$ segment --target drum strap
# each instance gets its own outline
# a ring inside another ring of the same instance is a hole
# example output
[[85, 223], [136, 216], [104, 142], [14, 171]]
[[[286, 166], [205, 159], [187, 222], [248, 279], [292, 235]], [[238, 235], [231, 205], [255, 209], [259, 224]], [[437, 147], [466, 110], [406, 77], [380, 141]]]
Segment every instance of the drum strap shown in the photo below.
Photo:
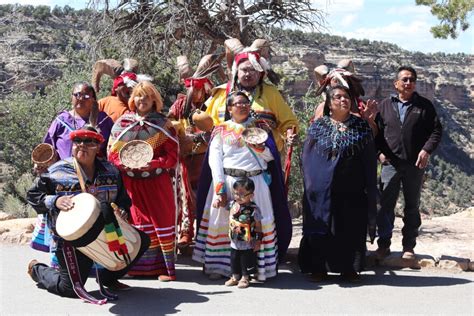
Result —
[[87, 193], [87, 192], [84, 179], [83, 176], [82, 169], [75, 158], [73, 160], [74, 167], [76, 171], [82, 192]]
[[[104, 226], [106, 233], [107, 238], [107, 242], [110, 251], [114, 252], [117, 259], [122, 260], [122, 259], [118, 257], [117, 252], [123, 256], [123, 261], [125, 261], [127, 265], [130, 265], [132, 260], [131, 259], [121, 231], [120, 224], [117, 228], [113, 223], [109, 223]], [[74, 157], [73, 161], [76, 172], [80, 185], [82, 192], [87, 192], [83, 176], [82, 169]]]
[[[71, 282], [73, 286], [73, 289], [76, 295], [84, 301], [92, 304], [101, 305], [107, 303], [107, 297], [101, 299], [97, 299], [88, 293], [84, 288], [82, 283], [79, 269], [74, 249], [69, 243], [65, 241], [63, 245], [63, 253], [66, 265]], [[103, 287], [99, 279], [98, 281], [101, 288]]]
[[99, 290], [100, 294], [108, 300], [109, 300], [113, 301], [118, 300], [118, 295], [112, 293], [107, 290], [104, 286], [100, 278], [99, 268], [97, 264], [95, 266], [96, 274], [96, 278], [97, 282], [99, 285]]

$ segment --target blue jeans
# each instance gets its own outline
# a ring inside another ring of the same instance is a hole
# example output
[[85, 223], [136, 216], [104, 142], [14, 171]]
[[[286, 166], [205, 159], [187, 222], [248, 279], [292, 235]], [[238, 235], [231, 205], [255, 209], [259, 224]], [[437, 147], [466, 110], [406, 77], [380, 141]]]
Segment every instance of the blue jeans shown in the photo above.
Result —
[[419, 168], [412, 164], [406, 163], [402, 163], [396, 168], [391, 165], [386, 165], [382, 166], [381, 179], [382, 183], [381, 206], [377, 215], [377, 222], [379, 238], [377, 242], [379, 247], [384, 248], [390, 247], [395, 217], [394, 211], [401, 187], [402, 187], [405, 202], [404, 209], [402, 235], [403, 236], [402, 243], [404, 250], [410, 250], [414, 248], [416, 244], [416, 238], [418, 235], [418, 230], [421, 224], [421, 219], [419, 211], [420, 199], [424, 170]]

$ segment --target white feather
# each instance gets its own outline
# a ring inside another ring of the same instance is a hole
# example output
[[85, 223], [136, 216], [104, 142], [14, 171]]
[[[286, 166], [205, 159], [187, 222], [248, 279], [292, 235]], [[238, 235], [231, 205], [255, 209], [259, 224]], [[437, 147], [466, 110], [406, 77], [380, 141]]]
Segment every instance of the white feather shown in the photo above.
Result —
[[347, 88], [349, 88], [349, 86], [347, 82], [341, 75], [338, 71], [332, 71], [332, 77], [335, 77], [341, 84]]
[[260, 64], [257, 60], [255, 55], [251, 53], [248, 54], [248, 59], [252, 65], [255, 70], [259, 72], [264, 72], [264, 70]]
[[271, 65], [269, 61], [265, 58], [264, 57], [260, 57], [260, 64], [265, 72], [268, 72], [266, 71], [271, 70]]
[[151, 81], [149, 82], [153, 81], [153, 77], [150, 76], [145, 74], [137, 74], [137, 80], [138, 82], [147, 81]]

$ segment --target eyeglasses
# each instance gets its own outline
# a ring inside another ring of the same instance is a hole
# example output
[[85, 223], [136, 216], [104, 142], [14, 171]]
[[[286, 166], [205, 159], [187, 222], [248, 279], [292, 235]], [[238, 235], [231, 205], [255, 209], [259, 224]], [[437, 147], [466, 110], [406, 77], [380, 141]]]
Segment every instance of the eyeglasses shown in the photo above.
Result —
[[92, 96], [88, 94], [85, 94], [78, 92], [71, 94], [77, 99], [83, 99], [87, 100], [91, 98]]
[[239, 107], [249, 107], [250, 105], [250, 103], [246, 101], [244, 102], [237, 102], [232, 104], [232, 106]]
[[244, 198], [252, 194], [252, 192], [251, 192], [244, 194], [240, 194], [235, 192], [233, 193], [234, 197], [239, 198]]
[[404, 78], [400, 78], [399, 80], [405, 83], [409, 82], [414, 83], [416, 82], [416, 79], [412, 77], [402, 77]]
[[71, 141], [75, 144], [78, 145], [82, 143], [84, 145], [90, 147], [96, 146], [98, 144], [97, 140], [90, 138], [75, 138]]
[[340, 102], [342, 99], [343, 98], [347, 100], [350, 100], [350, 97], [348, 95], [344, 95], [337, 94], [335, 95], [334, 96], [333, 94], [332, 99]]

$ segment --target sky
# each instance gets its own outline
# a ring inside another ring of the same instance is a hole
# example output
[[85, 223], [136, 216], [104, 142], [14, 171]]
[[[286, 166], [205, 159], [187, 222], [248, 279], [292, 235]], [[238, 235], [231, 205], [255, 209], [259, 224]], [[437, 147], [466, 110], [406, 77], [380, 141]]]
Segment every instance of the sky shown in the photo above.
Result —
[[[469, 22], [471, 26], [467, 31], [460, 34], [457, 39], [434, 39], [430, 31], [430, 27], [438, 24], [438, 20], [430, 13], [429, 7], [415, 5], [415, 0], [311, 0], [314, 7], [324, 10], [327, 22], [327, 33], [342, 36], [349, 38], [375, 40], [393, 43], [407, 50], [427, 53], [434, 52], [457, 53], [461, 52], [470, 54], [474, 54], [474, 14], [471, 14]], [[85, 7], [88, 1], [70, 0], [0, 0], [0, 4], [11, 3], [29, 4], [38, 5], [61, 6], [68, 5], [77, 9]]]

